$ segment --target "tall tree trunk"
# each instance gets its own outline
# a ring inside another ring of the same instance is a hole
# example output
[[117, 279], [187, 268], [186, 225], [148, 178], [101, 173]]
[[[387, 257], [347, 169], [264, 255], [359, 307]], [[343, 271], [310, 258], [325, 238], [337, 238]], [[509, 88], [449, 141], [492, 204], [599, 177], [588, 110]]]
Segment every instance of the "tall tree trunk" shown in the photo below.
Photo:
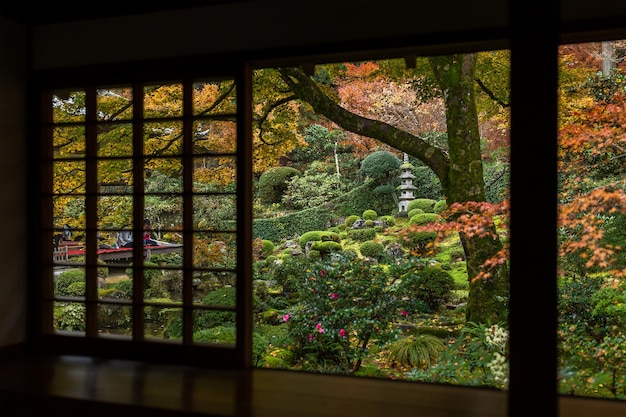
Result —
[[[448, 204], [472, 201], [480, 202], [485, 201], [485, 193], [478, 121], [474, 91], [476, 54], [460, 54], [448, 56], [431, 57], [429, 61], [444, 96], [450, 161], [447, 185], [444, 190]], [[508, 270], [505, 265], [496, 266], [490, 272], [490, 277], [486, 279], [474, 279], [487, 259], [495, 255], [502, 247], [501, 240], [482, 237], [470, 237], [461, 231], [460, 236], [466, 257], [469, 285], [469, 294], [466, 314], [467, 320], [481, 323], [502, 321], [506, 320], [508, 311]], [[496, 225], [491, 225], [493, 232]]]

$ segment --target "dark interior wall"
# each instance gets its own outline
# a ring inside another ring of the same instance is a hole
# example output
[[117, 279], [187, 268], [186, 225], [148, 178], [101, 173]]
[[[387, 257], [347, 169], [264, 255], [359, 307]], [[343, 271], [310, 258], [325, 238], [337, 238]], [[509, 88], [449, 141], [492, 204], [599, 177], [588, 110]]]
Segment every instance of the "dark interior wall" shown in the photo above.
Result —
[[3, 231], [0, 241], [0, 347], [18, 344], [25, 340], [26, 306], [26, 220], [25, 207], [26, 161], [26, 116], [26, 32], [22, 25], [0, 18], [0, 194], [0, 216]]

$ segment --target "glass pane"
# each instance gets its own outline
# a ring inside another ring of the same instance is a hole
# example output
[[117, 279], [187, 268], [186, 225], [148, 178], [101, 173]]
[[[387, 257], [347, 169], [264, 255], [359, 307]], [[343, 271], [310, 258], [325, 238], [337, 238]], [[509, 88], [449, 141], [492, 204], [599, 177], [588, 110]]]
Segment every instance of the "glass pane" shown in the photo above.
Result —
[[193, 260], [193, 264], [194, 268], [234, 268], [236, 264], [236, 237], [234, 233], [194, 233]]
[[86, 178], [85, 161], [53, 161], [53, 193], [58, 194], [84, 194], [85, 192]]
[[102, 194], [132, 194], [133, 190], [133, 171], [132, 160], [128, 159], [116, 159], [112, 160], [98, 160], [98, 182], [101, 195]]
[[98, 155], [107, 157], [116, 156], [131, 157], [133, 153], [133, 125], [126, 123], [119, 124], [98, 124]]
[[53, 128], [53, 147], [54, 157], [58, 159], [73, 158], [80, 158], [85, 156], [85, 149], [86, 143], [85, 130], [83, 126], [62, 126]]
[[53, 315], [54, 323], [54, 329], [58, 331], [81, 332], [85, 332], [85, 313], [86, 311], [84, 303], [68, 302], [55, 302]]
[[209, 156], [216, 154], [230, 153], [234, 153], [236, 150], [237, 137], [236, 122], [208, 120], [199, 120], [194, 123], [194, 154], [205, 154]]
[[169, 84], [171, 85], [149, 86], [144, 89], [144, 118], [161, 118], [178, 117], [182, 116], [183, 108], [182, 101], [183, 89], [181, 84]]
[[183, 291], [183, 275], [182, 270], [166, 268], [162, 269], [158, 267], [166, 263], [151, 258], [145, 263], [144, 278], [145, 282], [144, 291], [144, 299], [154, 302], [165, 303], [181, 302]]
[[145, 307], [144, 324], [144, 334], [146, 338], [153, 339], [166, 339], [170, 342], [175, 342], [182, 343], [182, 309], [178, 306], [152, 306], [150, 305]]
[[158, 157], [168, 155], [182, 155], [183, 138], [182, 122], [172, 121], [165, 121], [163, 122], [149, 122], [144, 125], [144, 153], [147, 159], [147, 165], [150, 166], [150, 161], [151, 157]]
[[106, 229], [103, 234], [108, 234], [112, 238], [123, 228], [132, 229], [132, 212], [133, 196], [105, 195], [101, 195], [98, 199], [98, 223], [102, 229]]
[[146, 168], [144, 171], [145, 193], [179, 193], [183, 193], [182, 160], [177, 158], [150, 158], [146, 163]]
[[86, 113], [85, 100], [85, 91], [73, 91], [69, 90], [61, 91], [54, 91], [52, 102], [53, 114], [53, 123], [69, 123], [84, 122]]
[[625, 170], [626, 128], [623, 109], [626, 104], [625, 40], [565, 45], [560, 46], [559, 113], [559, 184], [558, 195], [559, 222], [557, 233], [559, 247], [558, 270], [560, 274], [557, 287], [559, 315], [558, 328], [558, 389], [561, 394], [626, 400], [626, 369], [624, 360], [626, 349], [626, 258], [626, 209]]
[[[132, 307], [123, 305], [113, 304], [98, 304], [97, 314], [98, 318], [98, 333], [103, 336], [108, 335], [118, 335], [132, 336]], [[101, 294], [106, 293], [102, 298], [115, 298], [122, 297], [127, 298], [126, 294], [122, 295], [123, 288], [117, 289], [115, 283], [107, 284], [107, 288], [100, 290]]]
[[217, 310], [194, 310], [194, 327], [193, 340], [195, 343], [208, 344], [215, 344], [236, 345], [236, 340], [235, 313], [231, 311]]
[[234, 115], [236, 112], [236, 86], [234, 81], [230, 80], [225, 81], [203, 82], [195, 83], [193, 89], [194, 115], [214, 115], [227, 114]]
[[152, 238], [158, 240], [163, 240], [163, 235], [171, 231], [182, 230], [183, 222], [182, 216], [183, 214], [183, 198], [179, 195], [172, 194], [172, 195], [164, 194], [166, 195], [147, 195], [145, 198], [145, 206], [146, 218], [151, 222]]
[[236, 230], [237, 205], [237, 199], [235, 195], [201, 195], [193, 197], [194, 226], [199, 230], [227, 230], [232, 231]]
[[128, 120], [133, 117], [133, 97], [131, 88], [112, 88], [108, 89], [101, 89], [97, 90], [97, 116], [99, 121], [107, 121]]
[[236, 192], [236, 186], [237, 176], [236, 178], [237, 160], [235, 157], [230, 157], [225, 156], [221, 157], [202, 157], [194, 158], [193, 176], [194, 184], [194, 190], [197, 192]]
[[231, 287], [236, 286], [236, 273], [227, 271], [215, 271], [199, 270], [194, 273], [193, 282], [193, 299], [194, 303], [205, 304], [211, 304], [211, 299], [206, 299], [208, 294], [218, 288]]

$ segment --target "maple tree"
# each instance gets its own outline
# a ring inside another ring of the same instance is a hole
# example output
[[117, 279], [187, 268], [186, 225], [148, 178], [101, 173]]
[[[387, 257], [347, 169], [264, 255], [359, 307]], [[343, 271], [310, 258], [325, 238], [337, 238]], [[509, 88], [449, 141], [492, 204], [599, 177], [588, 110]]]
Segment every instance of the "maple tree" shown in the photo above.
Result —
[[[317, 82], [298, 68], [282, 68], [278, 69], [284, 81], [299, 99], [307, 103], [317, 112], [346, 130], [375, 139], [421, 160], [438, 176], [449, 204], [473, 201], [485, 202], [485, 189], [476, 102], [476, 54], [460, 54], [451, 56], [431, 57], [427, 61], [443, 101], [446, 116], [445, 121], [447, 136], [446, 148], [439, 147], [413, 131], [408, 131], [394, 124], [393, 116], [386, 121], [356, 113], [339, 104], [335, 93], [328, 84]], [[487, 261], [502, 251], [502, 243], [495, 236], [495, 225], [491, 224], [486, 227], [494, 233], [486, 235], [465, 234], [461, 229], [460, 235], [467, 258], [467, 266], [470, 279], [470, 292], [467, 313], [468, 320], [480, 322], [501, 321], [507, 317], [507, 305], [502, 300], [508, 299], [508, 270], [505, 263], [491, 263], [489, 274], [483, 279], [475, 280]], [[348, 66], [348, 75], [353, 76], [371, 73], [372, 66], [357, 69]], [[354, 103], [359, 99], [347, 86], [342, 86], [342, 93]], [[430, 131], [436, 125], [437, 117], [423, 129]]]

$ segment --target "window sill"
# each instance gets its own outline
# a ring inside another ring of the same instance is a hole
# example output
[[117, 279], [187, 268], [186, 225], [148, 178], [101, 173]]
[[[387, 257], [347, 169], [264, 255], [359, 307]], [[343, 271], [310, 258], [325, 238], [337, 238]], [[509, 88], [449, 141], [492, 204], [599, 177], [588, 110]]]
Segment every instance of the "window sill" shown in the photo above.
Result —
[[[140, 416], [283, 416], [316, 417], [357, 415], [361, 417], [376, 416], [476, 416], [485, 417], [506, 415], [507, 392], [489, 389], [314, 374], [264, 369], [255, 369], [249, 372], [100, 359], [90, 357], [20, 354], [0, 359], [0, 415], [93, 416], [127, 415]], [[626, 413], [626, 402], [567, 397], [560, 397], [560, 416], [617, 415]]]

